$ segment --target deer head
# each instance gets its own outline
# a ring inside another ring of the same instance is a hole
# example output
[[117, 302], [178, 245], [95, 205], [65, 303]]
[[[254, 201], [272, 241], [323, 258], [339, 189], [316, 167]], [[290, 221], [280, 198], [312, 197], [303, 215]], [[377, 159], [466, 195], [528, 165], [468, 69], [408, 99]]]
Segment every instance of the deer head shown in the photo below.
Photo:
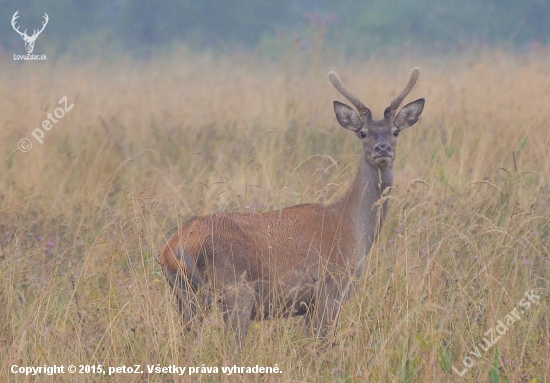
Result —
[[46, 12], [43, 16], [45, 20], [40, 30], [34, 30], [32, 36], [28, 36], [25, 31], [21, 33], [16, 25], [16, 20], [19, 16], [18, 15], [18, 11], [16, 11], [12, 18], [11, 23], [12, 26], [15, 31], [20, 34], [20, 35], [25, 42], [25, 48], [28, 53], [32, 53], [37, 38], [44, 29], [48, 22], [49, 18]]
[[336, 72], [329, 72], [328, 77], [335, 88], [355, 106], [357, 112], [349, 106], [334, 100], [334, 108], [338, 121], [342, 127], [355, 132], [357, 136], [361, 141], [363, 146], [363, 158], [368, 164], [377, 168], [391, 167], [395, 157], [397, 138], [402, 129], [415, 125], [423, 109], [425, 100], [421, 98], [406, 105], [396, 114], [398, 108], [417, 82], [420, 72], [420, 68], [413, 68], [406, 86], [384, 111], [384, 118], [380, 120], [374, 120], [371, 111], [358, 99], [346, 89]]

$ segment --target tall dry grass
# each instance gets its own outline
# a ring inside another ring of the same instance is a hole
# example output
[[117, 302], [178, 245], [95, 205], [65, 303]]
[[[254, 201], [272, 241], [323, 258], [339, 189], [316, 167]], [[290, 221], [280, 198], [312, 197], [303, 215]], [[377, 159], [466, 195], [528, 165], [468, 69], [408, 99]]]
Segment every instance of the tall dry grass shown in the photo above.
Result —
[[[550, 71], [547, 51], [520, 56], [498, 51], [451, 57], [404, 57], [397, 60], [374, 59], [358, 62], [312, 60], [307, 64], [292, 50], [278, 63], [265, 62], [251, 55], [196, 56], [180, 51], [142, 63], [123, 58], [79, 63], [63, 57], [41, 63], [1, 62], [0, 148], [0, 172], [0, 377], [10, 381], [253, 381], [400, 382], [471, 381], [550, 382], [550, 321], [548, 303], [550, 232]], [[300, 319], [259, 322], [252, 329], [243, 353], [239, 355], [224, 331], [216, 309], [199, 325], [197, 338], [183, 335], [172, 298], [154, 258], [162, 243], [191, 216], [218, 211], [266, 211], [305, 202], [328, 202], [341, 195], [353, 177], [360, 147], [354, 136], [337, 125], [331, 102], [341, 98], [325, 78], [327, 70], [337, 70], [348, 85], [379, 117], [415, 65], [422, 67], [421, 79], [409, 99], [427, 98], [421, 121], [400, 136], [390, 211], [380, 241], [373, 249], [360, 293], [345, 305], [334, 347], [325, 348], [301, 333]], [[243, 366], [280, 366], [282, 375], [199, 375], [182, 378], [170, 374], [116, 375], [102, 379], [93, 374], [27, 377], [10, 373], [11, 366], [70, 365], [142, 365], [219, 366], [236, 364]], [[488, 352], [472, 358], [474, 364], [461, 379], [451, 368], [463, 369], [463, 359], [483, 341], [484, 335], [517, 306], [526, 291], [540, 289], [540, 303], [530, 306]], [[64, 96], [76, 106], [37, 142], [31, 135]], [[23, 136], [34, 143], [29, 153], [13, 152]]]

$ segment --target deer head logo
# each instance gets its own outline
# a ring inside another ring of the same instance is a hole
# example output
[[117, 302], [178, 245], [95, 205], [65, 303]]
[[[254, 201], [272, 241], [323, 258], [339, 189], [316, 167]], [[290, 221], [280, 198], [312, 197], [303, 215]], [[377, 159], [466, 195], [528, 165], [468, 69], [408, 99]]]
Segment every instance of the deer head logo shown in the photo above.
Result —
[[16, 11], [12, 18], [11, 23], [12, 26], [15, 31], [20, 34], [22, 38], [25, 42], [25, 48], [28, 54], [32, 53], [34, 48], [36, 39], [44, 29], [48, 22], [49, 18], [46, 12], [43, 16], [45, 20], [40, 30], [34, 30], [32, 36], [28, 36], [26, 33], [27, 29], [23, 32], [18, 31], [20, 30], [16, 26], [16, 20], [19, 16], [18, 15], [18, 11]]

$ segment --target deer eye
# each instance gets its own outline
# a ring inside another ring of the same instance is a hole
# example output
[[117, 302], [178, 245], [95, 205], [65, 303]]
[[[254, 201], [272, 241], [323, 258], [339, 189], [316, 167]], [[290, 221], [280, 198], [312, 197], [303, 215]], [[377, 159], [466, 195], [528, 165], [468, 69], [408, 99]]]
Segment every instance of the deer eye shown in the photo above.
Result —
[[359, 134], [360, 138], [362, 139], [366, 138], [367, 134], [363, 131], [362, 130]]
[[400, 131], [399, 130], [395, 130], [393, 134], [395, 138], [396, 137], [399, 135]]

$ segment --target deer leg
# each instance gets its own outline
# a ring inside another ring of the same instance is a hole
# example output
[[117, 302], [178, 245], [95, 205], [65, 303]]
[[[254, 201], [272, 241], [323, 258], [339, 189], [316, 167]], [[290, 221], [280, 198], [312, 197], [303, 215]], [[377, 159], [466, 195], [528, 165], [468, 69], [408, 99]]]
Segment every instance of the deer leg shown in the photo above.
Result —
[[241, 350], [244, 345], [244, 341], [248, 331], [252, 317], [255, 301], [255, 293], [253, 288], [247, 284], [239, 284], [237, 285], [229, 286], [224, 289], [223, 301], [224, 311], [223, 316], [227, 327], [232, 329], [236, 339], [237, 347]]
[[315, 309], [313, 303], [313, 302], [309, 304], [308, 310], [304, 316], [303, 328], [303, 332], [304, 336], [309, 337], [311, 337], [316, 332], [313, 330], [315, 319], [314, 321], [313, 314]]
[[342, 304], [344, 299], [342, 279], [331, 274], [330, 274], [321, 281], [316, 290], [316, 297], [314, 307], [311, 313], [313, 324], [313, 334], [314, 336], [323, 338], [335, 331], [335, 327], [337, 323], [341, 309]]
[[198, 302], [196, 293], [187, 281], [186, 281], [175, 271], [169, 268], [162, 268], [167, 278], [169, 284], [176, 298], [180, 315], [181, 315], [183, 324], [187, 331], [191, 331], [190, 325], [197, 315]]

